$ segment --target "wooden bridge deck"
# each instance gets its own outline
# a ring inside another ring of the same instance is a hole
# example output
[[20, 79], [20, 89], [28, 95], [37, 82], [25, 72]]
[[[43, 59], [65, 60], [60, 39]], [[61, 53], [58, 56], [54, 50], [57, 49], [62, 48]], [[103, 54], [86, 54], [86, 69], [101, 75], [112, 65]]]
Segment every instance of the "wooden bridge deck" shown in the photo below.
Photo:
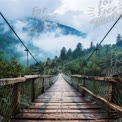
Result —
[[91, 102], [81, 96], [80, 92], [79, 94], [73, 87], [71, 87], [63, 78], [61, 74], [58, 79], [45, 93], [41, 95], [33, 102], [31, 104], [28, 109], [24, 109], [23, 112], [18, 113], [16, 116], [15, 122], [52, 122], [54, 121], [59, 122], [63, 122], [67, 121], [72, 122], [83, 122], [81, 121], [90, 122], [95, 122], [93, 121], [100, 122], [114, 122], [112, 119], [111, 121], [108, 115], [102, 108], [98, 106], [93, 102]]

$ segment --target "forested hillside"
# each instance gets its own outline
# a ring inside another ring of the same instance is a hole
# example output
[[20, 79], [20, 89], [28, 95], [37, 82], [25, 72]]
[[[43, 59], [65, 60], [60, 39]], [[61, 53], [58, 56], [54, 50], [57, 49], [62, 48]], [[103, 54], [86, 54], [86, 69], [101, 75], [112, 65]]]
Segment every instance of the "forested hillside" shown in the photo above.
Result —
[[[73, 51], [71, 48], [67, 49], [64, 47], [63, 46], [61, 50], [59, 56], [55, 56], [54, 59], [47, 58], [47, 61], [43, 62], [40, 61], [40, 64], [31, 64], [30, 68], [26, 68], [26, 67], [21, 65], [17, 59], [17, 57], [12, 57], [11, 59], [7, 60], [8, 59], [4, 57], [5, 54], [2, 50], [0, 53], [0, 68], [2, 69], [0, 73], [0, 78], [9, 77], [14, 77], [27, 74], [31, 74], [31, 69], [33, 74], [51, 74], [49, 75], [57, 74], [61, 72], [65, 73], [66, 74], [75, 74], [98, 75], [106, 75], [103, 73], [106, 68], [114, 66], [120, 67], [119, 71], [120, 70], [121, 72], [122, 60], [122, 39], [120, 34], [119, 33], [116, 39], [116, 44], [112, 44], [101, 45], [95, 52], [89, 60], [87, 60], [87, 59], [91, 53], [95, 50], [97, 45], [94, 45], [94, 43], [92, 41], [89, 48], [85, 49], [85, 47], [83, 47], [81, 43], [79, 43], [77, 44], [75, 49]], [[3, 51], [6, 45], [5, 43], [4, 48], [1, 48]], [[111, 61], [112, 59], [113, 61], [113, 62]]]
[[[44, 74], [56, 74], [60, 72], [62, 72], [68, 74], [79, 74], [96, 75], [104, 75], [103, 73], [104, 69], [117, 65], [117, 67], [118, 67], [122, 66], [122, 39], [120, 34], [118, 34], [116, 38], [116, 44], [112, 44], [101, 45], [95, 52], [89, 60], [87, 60], [87, 59], [91, 53], [95, 50], [97, 45], [94, 45], [94, 44], [92, 41], [89, 48], [87, 49], [84, 48], [81, 43], [78, 43], [74, 51], [71, 48], [67, 49], [64, 47], [62, 48], [60, 52], [60, 56], [55, 56], [55, 58], [51, 60], [49, 57], [46, 62], [40, 63], [41, 65], [40, 72]], [[111, 60], [113, 59], [114, 60], [113, 64], [111, 64]], [[35, 64], [34, 66], [30, 66], [33, 67], [37, 67], [39, 66]], [[37, 68], [36, 71], [38, 70]], [[34, 72], [34, 69], [33, 70]]]

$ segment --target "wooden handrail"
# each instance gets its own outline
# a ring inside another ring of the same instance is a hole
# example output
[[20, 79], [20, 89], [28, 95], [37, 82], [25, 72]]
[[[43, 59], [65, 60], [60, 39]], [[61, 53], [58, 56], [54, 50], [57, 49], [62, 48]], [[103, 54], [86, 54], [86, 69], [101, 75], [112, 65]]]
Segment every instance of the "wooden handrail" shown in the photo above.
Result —
[[82, 85], [79, 84], [72, 81], [69, 82], [71, 82], [76, 85], [77, 85], [86, 92], [93, 97], [98, 100], [105, 103], [107, 105], [112, 109], [113, 109], [118, 112], [122, 113], [122, 107], [119, 106], [111, 102], [100, 96], [96, 95], [92, 92], [86, 88]]
[[0, 86], [2, 86], [12, 84], [23, 82], [27, 81], [26, 80], [26, 78], [22, 77], [18, 78], [12, 78], [0, 79]]
[[28, 79], [32, 79], [39, 78], [41, 76], [39, 75], [25, 75], [24, 78]]
[[40, 78], [51, 77], [54, 75], [25, 75], [24, 77], [12, 78], [6, 78], [0, 79], [0, 86], [2, 86], [6, 85], [19, 83], [24, 82], [26, 82], [26, 80], [31, 79]]
[[107, 105], [112, 109], [114, 109], [114, 110], [122, 113], [122, 107], [119, 106], [111, 102], [110, 102], [104, 98], [96, 95], [86, 88], [80, 85], [80, 89], [81, 88], [84, 90], [93, 97], [103, 102]]
[[116, 77], [107, 77], [93, 76], [79, 75], [71, 75], [71, 77], [74, 77], [88, 80], [93, 80], [107, 82], [122, 82], [122, 78]]
[[[86, 97], [84, 96], [86, 96], [85, 93], [87, 93], [91, 96], [100, 101], [106, 104], [112, 111], [110, 111], [110, 115], [114, 116], [111, 114], [114, 110], [115, 114], [116, 112], [121, 115], [122, 113], [122, 107], [117, 103], [115, 103], [119, 101], [116, 101], [113, 97], [110, 101], [100, 96], [95, 94], [91, 91], [88, 89], [87, 89], [85, 84], [86, 80], [84, 79], [89, 79], [89, 77], [88, 76], [74, 75], [72, 76], [71, 77], [80, 78], [84, 80], [82, 85], [74, 82], [73, 83], [72, 78], [70, 79], [72, 80], [68, 81], [68, 83], [77, 85], [79, 89], [80, 87], [82, 90], [82, 96]], [[119, 77], [115, 78], [117, 77], [112, 78], [114, 77], [111, 78], [114, 79], [116, 82], [115, 82], [111, 81], [113, 82], [110, 82], [112, 87], [111, 96], [112, 98], [116, 93], [115, 89], [116, 87], [116, 83], [117, 82], [121, 82], [122, 82], [122, 78], [117, 78]], [[102, 81], [104, 80], [100, 78], [99, 80]], [[64, 77], [66, 77], [65, 75]]]

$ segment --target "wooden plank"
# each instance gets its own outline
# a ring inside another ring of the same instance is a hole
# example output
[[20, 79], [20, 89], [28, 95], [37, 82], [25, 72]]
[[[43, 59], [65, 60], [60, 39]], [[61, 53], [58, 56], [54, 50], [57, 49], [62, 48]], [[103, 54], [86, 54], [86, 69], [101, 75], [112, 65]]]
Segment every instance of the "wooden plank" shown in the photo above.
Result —
[[60, 122], [66, 121], [71, 122], [79, 122], [86, 121], [93, 122], [97, 120], [102, 120], [97, 122], [104, 122], [109, 120], [110, 118], [107, 113], [98, 106], [97, 106], [95, 102], [92, 102], [80, 96], [82, 95], [79, 93], [72, 87], [63, 79], [62, 75], [60, 75], [58, 81], [53, 84], [53, 86], [48, 89], [45, 93], [41, 95], [36, 99], [34, 101], [29, 107], [28, 109], [24, 109], [22, 112], [17, 114], [15, 122], [19, 122], [18, 120], [20, 119], [20, 121], [21, 122], [22, 119], [22, 122], [44, 122], [42, 121], [49, 122], [54, 121], [58, 122], [60, 119]]
[[[63, 97], [63, 98], [67, 97], [71, 98], [69, 97], [76, 97], [76, 95], [72, 95], [68, 94], [70, 95], [60, 94], [58, 95], [43, 95], [36, 98], [45, 98], [43, 99], [48, 98], [46, 99], [52, 98], [56, 98]], [[81, 97], [82, 99], [82, 96], [81, 95], [77, 95], [77, 97]]]
[[49, 121], [45, 120], [25, 120], [21, 119], [23, 120], [18, 119], [13, 122], [117, 122], [117, 120], [113, 119], [109, 119], [95, 120], [47, 120]]
[[49, 93], [45, 92], [47, 93], [45, 93], [38, 97], [39, 98], [43, 97], [41, 98], [48, 96], [46, 97], [59, 96], [65, 96], [69, 97], [76, 96], [81, 96], [81, 94], [76, 92], [64, 92], [66, 93], [61, 92]]
[[76, 103], [83, 102], [88, 102], [85, 100], [74, 100], [76, 99], [72, 100], [68, 99], [70, 100], [65, 99], [67, 100], [64, 99], [60, 100], [61, 99], [57, 100], [53, 100], [43, 99], [35, 99], [34, 103], [35, 102], [46, 102], [44, 103], [49, 102], [55, 103], [58, 102], [63, 102], [67, 103], [72, 102]]
[[42, 106], [29, 106], [29, 108], [36, 108], [40, 109], [38, 108], [43, 109], [95, 109], [102, 108], [94, 105], [89, 105], [77, 106], [78, 105], [72, 106], [62, 106], [64, 105], [58, 106], [51, 106], [46, 105]]
[[[62, 92], [58, 92], [58, 91], [53, 93], [52, 91], [51, 93], [46, 91], [45, 93], [40, 96], [45, 95], [52, 95], [65, 94]], [[80, 94], [79, 95], [81, 94], [77, 92], [73, 92], [71, 91], [69, 92], [65, 92], [66, 95], [72, 94], [71, 95], [73, 94], [74, 95]]]
[[94, 105], [96, 103], [94, 102], [93, 102], [89, 103], [91, 102], [85, 103], [34, 103], [34, 102], [29, 105], [31, 106], [36, 106], [40, 107], [46, 105], [51, 106], [49, 105], [54, 106], [61, 106], [59, 105], [65, 106], [70, 105], [68, 106], [80, 105], [78, 106], [89, 105]]
[[43, 110], [39, 108], [40, 109], [33, 108], [35, 109], [25, 109], [21, 112], [28, 113], [47, 113], [45, 114], [50, 113], [105, 113], [105, 111], [101, 109], [73, 109], [75, 110], [68, 109], [70, 110], [62, 109], [53, 110], [55, 109], [48, 110], [50, 109]]
[[37, 119], [46, 120], [44, 119], [49, 120], [57, 120], [55, 119], [69, 120], [73, 119], [74, 120], [87, 120], [85, 119], [90, 120], [104, 119], [108, 119], [110, 118], [107, 114], [103, 113], [99, 114], [100, 113], [87, 113], [83, 114], [82, 112], [82, 114], [76, 113], [62, 113], [48, 114], [33, 113], [19, 113], [16, 117], [17, 119], [21, 118], [20, 119], [24, 118], [23, 119], [27, 118], [25, 119], [35, 119], [39, 120]]
[[57, 96], [52, 96], [54, 97], [44, 98], [38, 98], [36, 99], [41, 101], [42, 100], [51, 100], [49, 101], [54, 100], [52, 101], [59, 100], [63, 100], [61, 99], [70, 100], [78, 100], [85, 101], [83, 100], [87, 101], [83, 98], [79, 97], [69, 97]]

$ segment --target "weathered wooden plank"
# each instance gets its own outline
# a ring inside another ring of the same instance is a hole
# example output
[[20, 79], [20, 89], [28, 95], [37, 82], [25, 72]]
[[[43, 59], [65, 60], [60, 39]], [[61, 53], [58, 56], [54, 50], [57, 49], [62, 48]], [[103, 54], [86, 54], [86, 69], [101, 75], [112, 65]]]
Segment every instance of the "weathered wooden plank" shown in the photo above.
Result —
[[84, 113], [80, 114], [82, 113], [62, 113], [48, 114], [33, 113], [20, 113], [15, 117], [18, 119], [20, 118], [23, 119], [21, 118], [25, 119], [23, 118], [30, 119], [38, 119], [36, 120], [40, 119], [45, 120], [45, 119], [50, 120], [62, 119], [63, 120], [72, 120], [70, 119], [77, 120], [87, 120], [85, 119], [90, 120], [105, 119], [109, 119], [110, 117], [105, 113], [100, 113], [102, 114], [96, 113], [88, 113], [82, 114]]
[[[39, 98], [41, 98], [46, 99], [44, 98], [48, 99], [53, 98], [56, 99], [54, 98], [64, 97], [62, 98], [69, 97], [76, 97], [76, 95], [66, 95], [60, 94], [58, 95], [44, 95], [37, 97]], [[77, 97], [83, 97], [81, 95], [77, 95]]]
[[49, 105], [54, 106], [61, 106], [59, 105], [65, 106], [70, 105], [68, 106], [80, 105], [78, 106], [89, 105], [94, 105], [96, 103], [94, 102], [93, 102], [89, 103], [91, 102], [85, 103], [33, 103], [35, 102], [31, 103], [30, 107], [31, 106], [36, 106], [40, 107], [46, 105], [51, 106]]
[[[52, 93], [51, 91], [51, 93], [46, 91], [45, 93], [40, 96], [45, 95], [53, 95], [64, 94], [63, 92], [57, 92], [59, 91]], [[76, 95], [79, 94], [79, 95], [81, 94], [77, 92], [73, 92], [71, 91], [69, 92], [65, 92], [66, 96], [67, 94], [71, 94], [72, 96], [72, 94]]]
[[[84, 98], [79, 97], [75, 96], [71, 97], [63, 96], [60, 94], [59, 95], [55, 95], [51, 96], [49, 94], [47, 98], [47, 95], [42, 97], [38, 97], [37, 100], [36, 98], [34, 102], [48, 102], [46, 101], [55, 102], [60, 102], [58, 101], [65, 102], [85, 102], [89, 101]], [[65, 94], [65, 93], [64, 92], [64, 94]]]
[[45, 93], [38, 97], [39, 98], [41, 98], [42, 96], [42, 98], [47, 96], [47, 97], [60, 96], [65, 96], [69, 97], [76, 96], [81, 96], [81, 94], [76, 92], [64, 92], [66, 93], [61, 92], [57, 92], [53, 93], [54, 92], [50, 93], [46, 93], [48, 92]]
[[67, 109], [69, 110], [65, 109], [57, 109], [53, 110], [55, 109], [48, 110], [50, 109], [43, 110], [39, 108], [40, 109], [33, 108], [35, 109], [25, 109], [21, 112], [28, 113], [46, 113], [44, 114], [53, 113], [105, 113], [105, 111], [101, 109], [73, 109], [75, 110]]
[[64, 119], [50, 120], [40, 120], [26, 119], [18, 119], [13, 122], [119, 122], [115, 119], [108, 119], [94, 120], [68, 120]]
[[76, 99], [72, 100], [68, 99], [70, 100], [65, 99], [67, 100], [64, 99], [60, 100], [61, 99], [57, 100], [53, 100], [43, 99], [35, 99], [34, 103], [35, 102], [45, 102], [45, 103], [50, 101], [50, 102], [54, 103], [59, 102], [69, 102], [67, 103], [72, 102], [76, 103], [83, 102], [88, 102], [85, 100], [74, 100]]
[[54, 100], [52, 101], [59, 100], [63, 100], [61, 99], [70, 100], [82, 100], [80, 101], [84, 100], [83, 101], [86, 99], [79, 97], [69, 97], [57, 96], [52, 96], [54, 97], [44, 98], [38, 98], [36, 99], [41, 101], [42, 100]]
[[40, 109], [38, 108], [43, 109], [95, 109], [102, 108], [94, 105], [88, 105], [78, 106], [80, 105], [70, 106], [71, 105], [67, 106], [69, 105], [65, 106], [62, 105], [58, 106], [51, 106], [46, 105], [42, 106], [29, 106], [29, 108], [36, 108]]
[[[68, 83], [63, 80], [62, 76], [59, 76], [59, 78], [57, 82], [43, 94], [41, 95], [32, 103], [31, 104], [28, 109], [24, 109], [22, 112], [17, 114], [15, 122], [19, 122], [19, 119], [23, 121], [21, 122], [43, 122], [43, 121], [47, 122], [51, 122], [55, 121], [58, 122], [60, 119], [60, 122], [80, 122], [84, 121], [91, 122], [107, 122], [110, 118], [107, 113], [98, 106], [94, 104], [96, 103], [94, 102], [89, 102], [91, 101], [84, 98], [80, 96], [82, 95], [79, 93], [71, 87]], [[101, 121], [98, 121], [99, 120]]]

